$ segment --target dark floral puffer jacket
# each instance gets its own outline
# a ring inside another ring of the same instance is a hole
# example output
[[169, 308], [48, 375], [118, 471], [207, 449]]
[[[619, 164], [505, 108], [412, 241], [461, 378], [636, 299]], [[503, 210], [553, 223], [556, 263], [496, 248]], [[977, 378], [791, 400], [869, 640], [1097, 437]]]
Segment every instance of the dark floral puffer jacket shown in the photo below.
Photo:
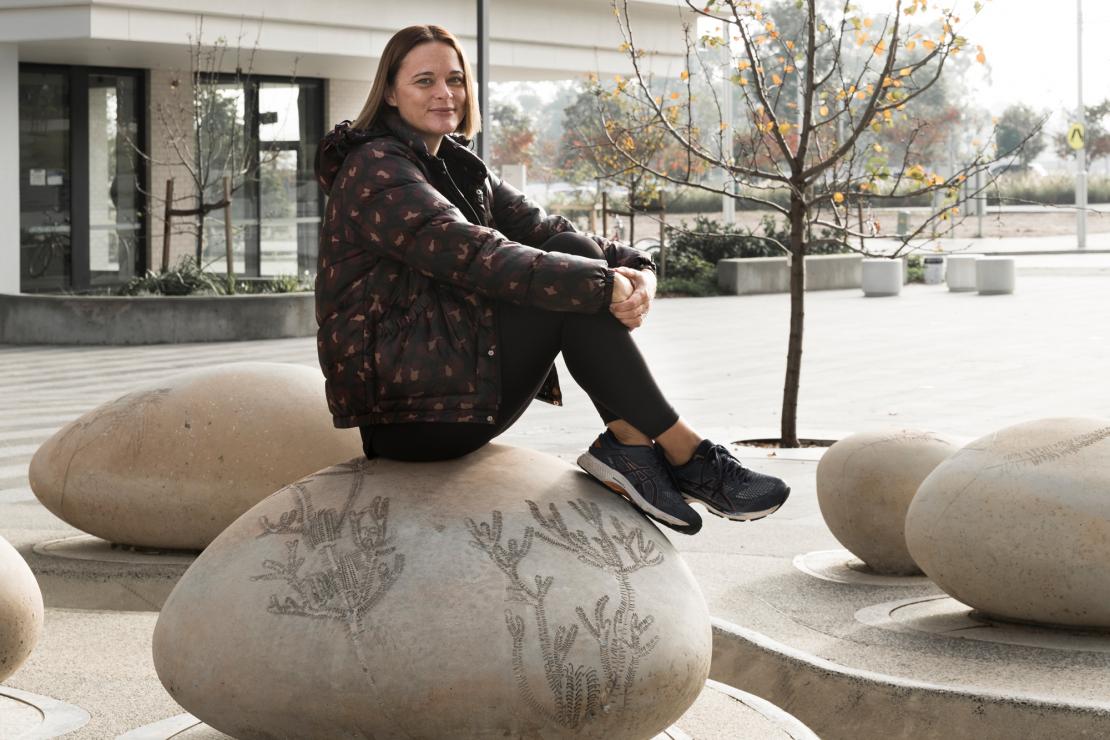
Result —
[[[640, 251], [593, 236], [606, 254], [606, 262], [534, 249], [555, 234], [575, 229], [565, 218], [547, 215], [515, 189], [490, 175], [482, 161], [451, 136], [444, 139], [437, 156], [430, 155], [424, 142], [393, 113], [375, 130], [355, 130], [344, 121], [322, 140], [316, 154], [316, 176], [328, 197], [320, 238], [316, 296], [319, 359], [326, 379], [326, 394], [336, 427], [416, 421], [493, 423], [501, 395], [495, 307], [497, 300], [544, 309], [588, 313], [609, 309], [614, 267], [653, 268], [650, 259]], [[539, 397], [558, 404], [558, 385], [553, 370]]]

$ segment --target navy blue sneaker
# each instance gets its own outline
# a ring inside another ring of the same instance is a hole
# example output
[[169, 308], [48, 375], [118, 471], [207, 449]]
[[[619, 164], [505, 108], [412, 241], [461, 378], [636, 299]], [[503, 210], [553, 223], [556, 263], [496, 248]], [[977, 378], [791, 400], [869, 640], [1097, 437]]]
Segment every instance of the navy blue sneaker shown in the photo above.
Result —
[[750, 521], [763, 518], [781, 507], [788, 497], [790, 490], [785, 482], [777, 478], [746, 469], [724, 446], [703, 439], [690, 461], [680, 466], [669, 466], [676, 483], [688, 502], [696, 501], [702, 504], [713, 514], [735, 521]]
[[625, 445], [619, 442], [608, 429], [578, 459], [578, 465], [593, 478], [630, 501], [638, 509], [653, 519], [681, 533], [693, 534], [700, 530], [702, 522], [698, 513], [687, 504], [674, 482], [662, 453], [655, 446]]

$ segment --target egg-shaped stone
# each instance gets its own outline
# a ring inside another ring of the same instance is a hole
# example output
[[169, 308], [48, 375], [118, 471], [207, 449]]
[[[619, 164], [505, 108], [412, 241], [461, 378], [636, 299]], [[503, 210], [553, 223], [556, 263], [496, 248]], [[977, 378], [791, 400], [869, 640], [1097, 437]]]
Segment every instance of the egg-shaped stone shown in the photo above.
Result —
[[649, 738], [672, 724], [694, 702], [708, 674], [712, 647], [709, 613], [696, 581], [667, 538], [626, 502], [559, 459], [523, 448], [489, 445], [459, 460], [424, 464], [358, 459], [323, 470], [272, 495], [242, 516], [205, 550], [178, 583], [162, 610], [153, 637], [154, 662], [162, 683], [178, 703], [209, 725], [235, 737], [522, 738]]
[[956, 452], [959, 447], [952, 441], [929, 431], [898, 429], [852, 434], [836, 442], [823, 455], [816, 471], [816, 488], [820, 510], [829, 529], [841, 544], [877, 573], [891, 575], [913, 575], [921, 572], [906, 547], [904, 529], [906, 512], [920, 483], [944, 460]]
[[4, 538], [0, 537], [0, 682], [4, 681], [17, 670], [32, 652], [42, 632], [44, 610], [42, 594], [34, 575], [22, 557]]
[[236, 518], [267, 495], [309, 474], [361, 453], [359, 431], [334, 429], [325, 398], [323, 377], [317, 369], [289, 364], [246, 362], [188, 371], [153, 383], [97, 407], [62, 428], [37, 450], [29, 467], [31, 489], [47, 509], [74, 527], [112, 542], [158, 548], [201, 549]]
[[1110, 420], [1075, 418], [1056, 418], [1020, 423], [973, 441], [936, 468], [923, 482], [907, 513], [906, 534], [909, 551], [926, 574], [950, 596], [984, 613], [1004, 619], [1081, 627], [1110, 628]]

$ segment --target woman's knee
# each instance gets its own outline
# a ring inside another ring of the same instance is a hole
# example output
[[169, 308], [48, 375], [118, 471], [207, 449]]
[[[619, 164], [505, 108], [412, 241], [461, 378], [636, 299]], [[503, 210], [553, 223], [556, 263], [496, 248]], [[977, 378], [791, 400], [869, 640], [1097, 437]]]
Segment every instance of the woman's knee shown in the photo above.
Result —
[[552, 237], [543, 243], [541, 248], [545, 251], [566, 253], [593, 259], [605, 259], [604, 253], [599, 245], [590, 238], [582, 234], [573, 232], [563, 232]]

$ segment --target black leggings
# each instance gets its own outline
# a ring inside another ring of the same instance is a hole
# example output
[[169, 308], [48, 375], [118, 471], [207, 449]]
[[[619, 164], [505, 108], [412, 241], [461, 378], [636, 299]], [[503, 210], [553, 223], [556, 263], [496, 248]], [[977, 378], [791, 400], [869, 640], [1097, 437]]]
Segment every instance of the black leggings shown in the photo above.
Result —
[[[493, 424], [418, 422], [361, 426], [365, 455], [408, 461], [429, 461], [451, 459], [473, 452], [510, 427], [522, 414], [541, 387], [556, 356], [561, 352], [572, 377], [589, 395], [605, 424], [621, 418], [652, 439], [671, 427], [679, 418], [656, 385], [629, 332], [608, 310], [593, 314], [547, 311], [499, 302], [495, 305], [501, 357], [501, 405]], [[563, 233], [549, 239], [540, 248], [603, 260], [603, 252], [593, 240], [576, 233]]]

